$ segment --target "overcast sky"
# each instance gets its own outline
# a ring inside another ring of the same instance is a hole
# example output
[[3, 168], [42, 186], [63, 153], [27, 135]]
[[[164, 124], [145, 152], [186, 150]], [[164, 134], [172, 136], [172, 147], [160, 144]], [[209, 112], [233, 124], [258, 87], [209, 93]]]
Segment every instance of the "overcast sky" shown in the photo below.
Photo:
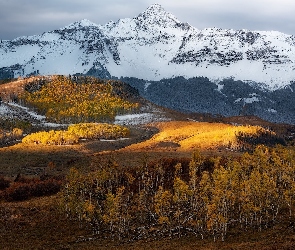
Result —
[[10, 40], [19, 36], [39, 34], [63, 27], [73, 22], [83, 19], [88, 19], [94, 23], [103, 25], [111, 20], [116, 21], [119, 19], [128, 17], [133, 18], [143, 11], [153, 3], [161, 4], [165, 10], [175, 15], [180, 21], [189, 23], [193, 26], [199, 29], [207, 28], [211, 27], [241, 29], [260, 30], [277, 30], [291, 35], [295, 35], [295, 0], [181, 0], [96, 0], [0, 0], [0, 39], [6, 39]]

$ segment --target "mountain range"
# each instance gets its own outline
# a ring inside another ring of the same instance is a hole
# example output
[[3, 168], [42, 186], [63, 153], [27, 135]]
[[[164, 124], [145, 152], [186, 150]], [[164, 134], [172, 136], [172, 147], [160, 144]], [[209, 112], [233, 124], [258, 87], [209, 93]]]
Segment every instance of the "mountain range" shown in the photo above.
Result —
[[136, 17], [121, 19], [116, 22], [111, 21], [105, 25], [98, 25], [84, 19], [57, 30], [46, 32], [40, 35], [20, 37], [10, 41], [2, 40], [0, 44], [0, 79], [11, 78], [33, 75], [73, 74], [91, 75], [103, 78], [119, 78], [137, 88], [144, 97], [160, 105], [188, 112], [198, 112], [223, 115], [227, 116], [243, 114], [256, 115], [271, 121], [280, 122], [295, 123], [295, 37], [275, 31], [228, 30], [229, 29], [210, 28], [199, 30], [187, 23], [180, 22], [174, 15], [164, 10], [160, 5], [154, 4]]

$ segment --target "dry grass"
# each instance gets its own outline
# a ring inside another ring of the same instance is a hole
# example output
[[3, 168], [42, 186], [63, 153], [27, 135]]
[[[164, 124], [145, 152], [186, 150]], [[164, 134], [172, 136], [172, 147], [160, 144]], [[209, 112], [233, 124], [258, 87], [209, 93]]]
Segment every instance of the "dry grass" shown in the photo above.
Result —
[[218, 123], [197, 122], [183, 121], [173, 121], [171, 122], [156, 123], [155, 125], [160, 131], [149, 140], [135, 145], [132, 145], [127, 149], [132, 150], [145, 150], [159, 148], [157, 149], [163, 150], [163, 148], [173, 148], [178, 151], [192, 151], [197, 148], [203, 150], [223, 148], [231, 146], [234, 147], [237, 141], [236, 136], [237, 132], [244, 132], [254, 134], [262, 127], [256, 126], [236, 126], [228, 124]]
[[48, 170], [48, 166], [53, 164], [55, 168], [50, 170], [55, 175], [65, 175], [68, 171], [71, 166], [85, 166], [90, 163], [87, 159], [86, 155], [81, 152], [81, 147], [75, 146], [68, 147], [64, 146], [45, 146], [27, 145], [21, 143], [13, 146], [0, 149], [0, 156], [1, 160], [0, 165], [0, 174], [5, 176], [14, 177], [18, 174], [33, 176], [44, 174]]

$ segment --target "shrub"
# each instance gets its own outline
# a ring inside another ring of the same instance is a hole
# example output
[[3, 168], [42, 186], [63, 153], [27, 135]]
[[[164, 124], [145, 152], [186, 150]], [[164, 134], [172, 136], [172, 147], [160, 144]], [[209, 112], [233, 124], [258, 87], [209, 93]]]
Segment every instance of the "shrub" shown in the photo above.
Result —
[[31, 196], [37, 197], [51, 195], [55, 194], [59, 192], [61, 188], [61, 181], [60, 181], [53, 179], [48, 179], [50, 180], [40, 181], [36, 182], [31, 185]]
[[27, 200], [30, 196], [31, 195], [30, 193], [31, 189], [30, 184], [24, 183], [14, 183], [14, 184], [5, 190], [4, 197], [7, 201], [20, 201]]
[[10, 185], [10, 181], [6, 179], [2, 176], [0, 176], [0, 190], [3, 190], [9, 187]]
[[2, 196], [5, 200], [10, 201], [21, 201], [26, 200], [32, 197], [37, 197], [51, 195], [58, 193], [60, 191], [62, 184], [62, 180], [60, 180], [53, 178], [48, 179], [44, 180], [31, 179], [31, 180], [23, 177], [19, 177], [17, 181], [16, 181], [10, 186], [4, 190], [2, 192]]

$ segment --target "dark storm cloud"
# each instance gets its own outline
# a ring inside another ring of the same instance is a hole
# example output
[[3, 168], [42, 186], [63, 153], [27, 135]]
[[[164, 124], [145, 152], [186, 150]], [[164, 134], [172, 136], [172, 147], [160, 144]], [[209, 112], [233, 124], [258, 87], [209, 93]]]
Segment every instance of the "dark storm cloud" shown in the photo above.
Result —
[[95, 0], [50, 0], [46, 1], [38, 0], [0, 0], [0, 39], [12, 39], [18, 36], [40, 34], [46, 31], [57, 29], [76, 21], [86, 18], [97, 24], [104, 24], [111, 20], [116, 21], [121, 18], [134, 17], [145, 10], [147, 7], [156, 2], [160, 4], [169, 12], [175, 15], [180, 21], [189, 23], [199, 29], [210, 27], [230, 28], [237, 29], [268, 30], [278, 30], [286, 33], [295, 35], [295, 31], [293, 26], [295, 19], [292, 12], [295, 8], [295, 1], [285, 0], [210, 0], [203, 1], [197, 0], [188, 0], [184, 1], [174, 0], [112, 0], [99, 1]]

